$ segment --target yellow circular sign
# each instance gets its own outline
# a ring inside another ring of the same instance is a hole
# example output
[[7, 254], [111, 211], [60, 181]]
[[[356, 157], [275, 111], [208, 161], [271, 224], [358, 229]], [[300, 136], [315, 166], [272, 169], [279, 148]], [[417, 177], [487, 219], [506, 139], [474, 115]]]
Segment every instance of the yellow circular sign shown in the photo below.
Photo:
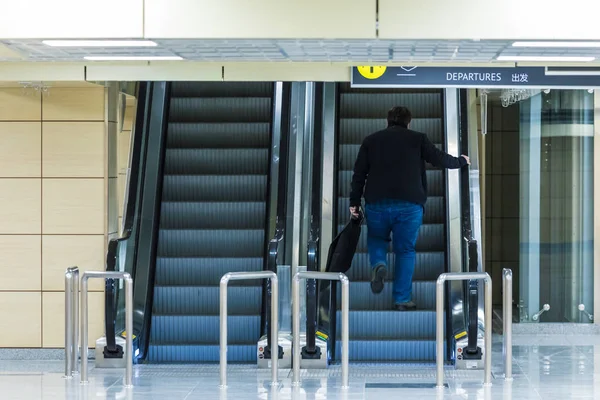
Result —
[[365, 78], [370, 79], [376, 79], [382, 76], [385, 72], [387, 68], [386, 66], [358, 66], [357, 68], [359, 73]]

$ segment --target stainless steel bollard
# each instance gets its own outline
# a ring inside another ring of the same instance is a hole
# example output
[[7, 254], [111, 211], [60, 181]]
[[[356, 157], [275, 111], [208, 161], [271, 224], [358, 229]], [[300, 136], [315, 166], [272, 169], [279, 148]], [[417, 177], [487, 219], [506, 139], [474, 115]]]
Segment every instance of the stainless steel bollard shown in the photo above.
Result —
[[444, 388], [444, 370], [443, 366], [444, 362], [444, 299], [445, 295], [444, 288], [444, 282], [449, 281], [483, 280], [485, 285], [484, 301], [485, 323], [485, 331], [484, 335], [485, 345], [484, 382], [484, 386], [491, 385], [491, 366], [492, 344], [492, 282], [489, 274], [482, 272], [474, 273], [444, 273], [439, 276], [436, 285], [436, 387], [440, 388]]
[[78, 287], [79, 271], [77, 267], [69, 267], [65, 273], [65, 378], [69, 379], [72, 378], [74, 372], [78, 371], [77, 365], [78, 357], [78, 331], [77, 327], [78, 321], [78, 303], [79, 299], [78, 294]]
[[271, 360], [272, 380], [271, 385], [278, 385], [278, 368], [279, 354], [278, 350], [279, 342], [279, 324], [278, 320], [279, 314], [278, 308], [279, 302], [279, 288], [277, 275], [271, 271], [258, 271], [256, 272], [233, 272], [227, 273], [221, 278], [220, 285], [220, 387], [224, 390], [227, 386], [227, 318], [228, 314], [227, 307], [227, 291], [228, 283], [233, 280], [246, 280], [267, 279], [271, 279], [271, 335], [272, 343], [268, 343], [271, 348]]
[[512, 371], [512, 308], [513, 292], [512, 279], [512, 270], [504, 268], [503, 271], [503, 347], [503, 353], [505, 372], [505, 380], [513, 380]]
[[[292, 385], [298, 386], [300, 383], [300, 361], [301, 357], [300, 340], [300, 280], [305, 279], [340, 281], [342, 286], [342, 325], [341, 329], [342, 333], [342, 389], [349, 389], [349, 281], [346, 275], [342, 273], [324, 272], [299, 272], [294, 275], [292, 285], [292, 293], [293, 311], [292, 315], [293, 321], [293, 374]], [[336, 310], [331, 311], [336, 313]]]
[[88, 271], [82, 274], [81, 285], [81, 361], [82, 365], [81, 370], [81, 383], [84, 384], [88, 382], [87, 378], [88, 372], [88, 359], [87, 355], [88, 345], [88, 280], [91, 278], [106, 279], [121, 279], [125, 281], [125, 293], [126, 299], [125, 303], [126, 313], [126, 362], [125, 387], [132, 388], [133, 353], [133, 281], [129, 273], [125, 272], [111, 271]]

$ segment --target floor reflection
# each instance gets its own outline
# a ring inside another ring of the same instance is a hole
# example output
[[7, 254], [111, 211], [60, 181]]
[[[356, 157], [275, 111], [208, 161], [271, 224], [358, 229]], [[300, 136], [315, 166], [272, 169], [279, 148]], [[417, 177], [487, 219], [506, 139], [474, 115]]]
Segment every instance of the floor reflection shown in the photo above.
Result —
[[302, 371], [300, 386], [292, 386], [290, 370], [280, 370], [280, 383], [274, 387], [270, 383], [270, 372], [249, 366], [230, 365], [228, 369], [228, 388], [220, 389], [218, 383], [218, 365], [137, 365], [134, 372], [134, 388], [128, 389], [123, 386], [122, 370], [91, 369], [89, 384], [81, 386], [77, 377], [68, 381], [62, 377], [62, 361], [0, 361], [0, 391], [2, 400], [57, 399], [141, 399], [182, 400], [205, 399], [234, 400], [252, 399], [277, 400], [365, 399], [382, 400], [395, 398], [424, 400], [435, 399], [600, 399], [600, 339], [596, 336], [581, 336], [568, 338], [563, 336], [515, 337], [513, 367], [514, 381], [504, 381], [501, 345], [499, 339], [494, 337], [493, 356], [493, 386], [483, 387], [483, 371], [457, 371], [450, 368], [445, 369], [445, 389], [435, 389], [435, 366], [419, 364], [406, 365], [386, 364], [351, 364], [350, 389], [341, 389], [340, 367], [334, 366], [327, 370]]

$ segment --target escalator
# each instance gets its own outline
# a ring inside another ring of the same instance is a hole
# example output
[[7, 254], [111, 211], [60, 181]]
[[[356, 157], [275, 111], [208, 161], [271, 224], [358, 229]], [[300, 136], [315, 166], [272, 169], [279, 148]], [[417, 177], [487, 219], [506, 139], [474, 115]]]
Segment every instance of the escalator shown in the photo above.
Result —
[[[154, 294], [154, 300], [148, 362], [191, 362], [218, 361], [219, 325], [219, 281], [224, 274], [231, 271], [262, 271], [266, 238], [268, 179], [273, 87], [272, 83], [197, 83], [172, 83], [170, 98]], [[229, 353], [231, 361], [254, 361], [256, 357], [256, 341], [261, 319], [261, 282], [244, 282], [231, 286], [229, 303], [230, 323]]]
[[[417, 305], [417, 310], [408, 312], [392, 311], [392, 284], [394, 276], [394, 256], [390, 247], [388, 257], [388, 275], [384, 291], [378, 295], [372, 294], [370, 287], [371, 272], [367, 251], [367, 229], [365, 224], [352, 266], [347, 274], [350, 280], [350, 361], [414, 362], [435, 360], [435, 286], [437, 277], [446, 270], [447, 251], [446, 228], [446, 185], [443, 171], [429, 166], [426, 172], [428, 184], [428, 201], [425, 208], [424, 220], [417, 242], [417, 259], [413, 282], [413, 300]], [[337, 225], [340, 231], [349, 218], [348, 214], [350, 185], [354, 162], [363, 139], [369, 134], [386, 127], [385, 112], [395, 105], [403, 105], [411, 110], [413, 117], [411, 129], [427, 133], [431, 141], [440, 148], [444, 148], [444, 99], [442, 90], [388, 90], [352, 89], [346, 84], [339, 84], [338, 110]], [[340, 342], [338, 338], [334, 355], [340, 355]], [[338, 311], [336, 332], [340, 334], [340, 316]]]
[[[143, 133], [148, 146], [142, 150], [144, 157], [142, 187], [135, 198], [138, 214], [131, 251], [119, 255], [134, 274], [134, 325], [138, 357], [150, 362], [214, 362], [219, 360], [219, 282], [224, 273], [236, 271], [259, 271], [267, 267], [265, 261], [266, 245], [275, 228], [269, 217], [271, 209], [270, 174], [272, 138], [274, 83], [174, 82], [150, 83], [149, 118]], [[262, 307], [263, 281], [245, 281], [232, 283], [229, 289], [229, 360], [233, 362], [256, 362], [256, 341], [266, 329]]]
[[[135, 128], [124, 237], [109, 245], [107, 265], [131, 273], [134, 278], [134, 329], [136, 358], [150, 362], [215, 362], [219, 360], [219, 280], [228, 271], [277, 270], [277, 262], [290, 262], [293, 251], [276, 253], [284, 235], [285, 222], [296, 210], [287, 210], [284, 203], [292, 191], [304, 186], [311, 200], [306, 212], [307, 263], [310, 270], [322, 268], [322, 224], [334, 204], [333, 231], [340, 231], [348, 220], [348, 197], [354, 160], [365, 136], [386, 126], [385, 111], [395, 105], [406, 105], [413, 113], [412, 129], [427, 133], [431, 141], [441, 148], [446, 146], [445, 96], [442, 90], [405, 89], [401, 90], [353, 89], [347, 84], [327, 84], [337, 88], [337, 96], [326, 96], [318, 84], [313, 118], [314, 142], [303, 146], [312, 148], [311, 170], [305, 174], [310, 185], [287, 185], [291, 153], [287, 142], [301, 113], [294, 117], [288, 115], [294, 97], [285, 83], [177, 82], [142, 83]], [[451, 270], [449, 240], [450, 225], [447, 175], [444, 171], [427, 166], [428, 200], [418, 241], [412, 297], [419, 309], [408, 312], [392, 311], [393, 252], [388, 253], [388, 276], [384, 293], [373, 295], [370, 289], [371, 270], [368, 261], [365, 223], [355, 258], [347, 274], [350, 279], [350, 361], [367, 362], [430, 362], [435, 360], [435, 282], [440, 274]], [[257, 358], [257, 339], [268, 332], [268, 287], [261, 282], [232, 282], [229, 289], [229, 315], [228, 360], [232, 362], [255, 362]], [[327, 345], [332, 360], [340, 356], [340, 316], [335, 293], [329, 301], [309, 280], [307, 298], [307, 332], [317, 330]], [[447, 338], [466, 330], [464, 301], [465, 293], [450, 291], [446, 307], [449, 318]], [[111, 314], [112, 295], [107, 292], [107, 329], [116, 318], [115, 333], [123, 336], [123, 288], [118, 289], [117, 317]], [[333, 180], [332, 201], [327, 202], [319, 195]], [[327, 157], [336, 161], [329, 174], [321, 173]], [[307, 354], [316, 352], [314, 338], [307, 338]], [[327, 132], [336, 131], [335, 144], [327, 145]], [[322, 330], [323, 313], [331, 324]], [[462, 180], [468, 192], [468, 170]], [[454, 356], [448, 345], [448, 360]]]

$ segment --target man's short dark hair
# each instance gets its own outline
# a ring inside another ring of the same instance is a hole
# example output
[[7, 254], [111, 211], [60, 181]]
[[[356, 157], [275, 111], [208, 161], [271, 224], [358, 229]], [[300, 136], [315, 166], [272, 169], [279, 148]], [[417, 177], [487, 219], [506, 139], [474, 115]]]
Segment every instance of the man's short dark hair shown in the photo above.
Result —
[[408, 108], [401, 106], [396, 106], [389, 110], [387, 118], [388, 123], [388, 127], [393, 126], [401, 126], [406, 128], [411, 123], [412, 117], [410, 110]]

